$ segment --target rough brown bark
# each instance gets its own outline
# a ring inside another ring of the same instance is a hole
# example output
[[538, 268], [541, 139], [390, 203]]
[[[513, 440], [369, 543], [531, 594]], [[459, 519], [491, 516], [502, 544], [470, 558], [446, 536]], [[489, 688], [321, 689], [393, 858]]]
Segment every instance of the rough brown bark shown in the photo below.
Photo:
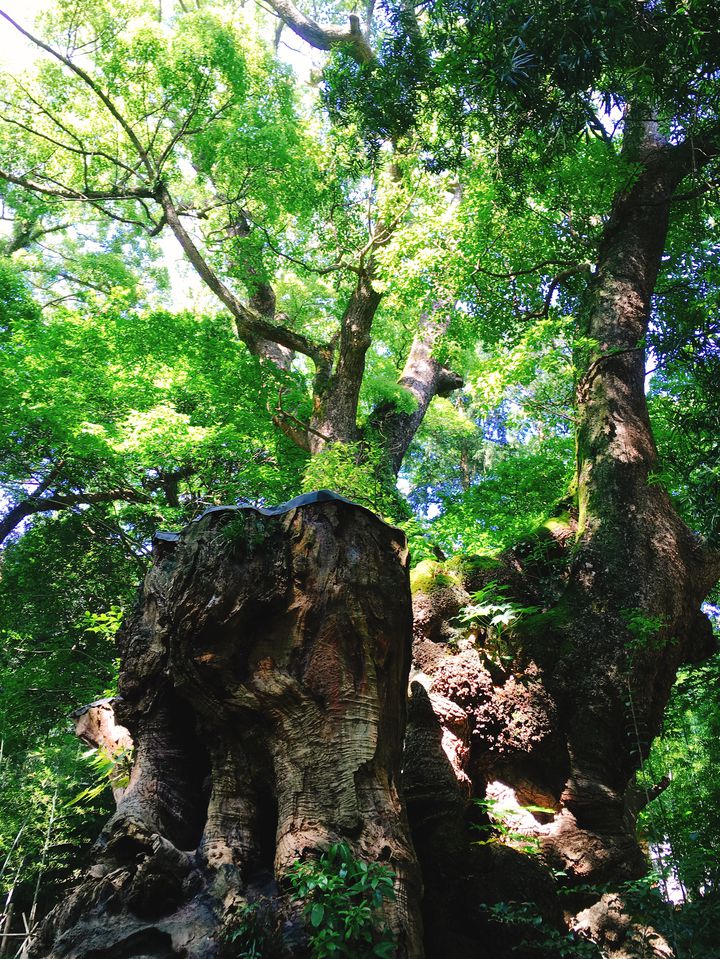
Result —
[[[651, 124], [630, 122], [625, 145], [640, 172], [630, 188], [616, 197], [585, 304], [586, 333], [596, 344], [578, 391], [577, 509], [508, 552], [493, 570], [475, 570], [462, 587], [447, 588], [417, 601], [415, 662], [443, 733], [445, 751], [460, 786], [480, 795], [509, 797], [518, 804], [511, 828], [538, 838], [546, 866], [564, 871], [568, 884], [616, 884], [641, 876], [648, 867], [634, 827], [640, 802], [633, 776], [657, 733], [678, 665], [708, 656], [714, 646], [710, 626], [699, 607], [720, 573], [720, 562], [679, 519], [665, 490], [652, 480], [657, 459], [644, 392], [646, 334], [651, 298], [661, 262], [673, 193], [688, 169], [689, 148], [669, 146], [658, 138]], [[493, 581], [506, 585], [516, 603], [537, 608], [518, 627], [505, 652], [514, 657], [503, 665], [485, 648], [447, 649], [446, 642], [458, 638], [446, 624], [479, 585]], [[636, 957], [637, 931], [620, 896], [598, 896], [598, 901], [565, 899], [565, 907], [579, 910], [573, 928], [601, 943], [608, 956]], [[469, 721], [469, 737], [458, 745], [458, 723], [450, 724], [442, 699], [462, 708]], [[423, 868], [442, 861], [442, 841], [418, 850]], [[650, 955], [667, 956], [669, 946], [658, 936], [647, 947]], [[554, 813], [530, 815], [518, 806], [532, 804], [552, 809]], [[410, 786], [407, 797], [412, 818], [417, 796]], [[437, 920], [425, 915], [429, 930]]]
[[214, 957], [228, 908], [262, 894], [287, 916], [288, 955], [305, 955], [299, 909], [289, 903], [281, 882], [290, 865], [340, 840], [348, 843], [358, 858], [384, 862], [395, 871], [397, 900], [386, 907], [400, 957], [419, 959], [423, 954], [419, 917], [420, 879], [399, 786], [411, 620], [405, 537], [362, 508], [327, 495], [269, 515], [248, 509], [214, 509], [176, 536], [162, 535], [156, 542], [157, 562], [145, 580], [138, 607], [121, 633], [122, 666], [117, 717], [131, 732], [136, 746], [131, 782], [97, 844], [97, 862], [72, 896], [52, 912], [32, 945], [31, 954], [56, 959], [118, 959], [122, 957]]
[[321, 25], [301, 12], [292, 0], [269, 0], [271, 6], [286, 25], [310, 45], [318, 49], [327, 51], [340, 46], [360, 64], [370, 64], [375, 58], [367, 40], [368, 25], [363, 29], [356, 14], [349, 15], [347, 28], [334, 25]]
[[366, 355], [371, 343], [371, 327], [382, 296], [373, 286], [371, 271], [361, 270], [341, 322], [332, 367], [328, 369], [318, 368], [314, 389], [314, 409], [308, 433], [309, 445], [312, 454], [321, 451], [327, 444], [336, 442], [347, 443], [356, 441], [360, 435], [357, 419], [358, 403], [365, 367]]
[[414, 339], [398, 384], [410, 393], [415, 404], [414, 409], [408, 412], [398, 410], [394, 404], [384, 404], [374, 411], [372, 419], [373, 425], [381, 437], [393, 475], [397, 475], [405, 455], [424, 417], [430, 403], [435, 396], [446, 396], [463, 386], [462, 378], [442, 365], [432, 353], [449, 325], [450, 315], [448, 311], [443, 311], [440, 303], [422, 318], [419, 330]]

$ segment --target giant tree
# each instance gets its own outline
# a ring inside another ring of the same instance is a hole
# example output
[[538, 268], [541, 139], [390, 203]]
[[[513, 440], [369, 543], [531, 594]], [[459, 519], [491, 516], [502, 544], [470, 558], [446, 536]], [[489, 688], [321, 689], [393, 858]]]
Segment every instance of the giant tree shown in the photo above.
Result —
[[[480, 785], [496, 777], [533, 802], [556, 810], [552, 823], [537, 824], [547, 862], [561, 868], [573, 882], [620, 880], [643, 873], [643, 859], [633, 831], [635, 812], [651, 795], [638, 795], [633, 773], [657, 728], [678, 663], [706, 655], [712, 647], [710, 627], [699, 606], [718, 577], [718, 559], [680, 519], [661, 480], [644, 389], [649, 326], [653, 321], [653, 300], [671, 228], [682, 230], [682, 205], [713, 194], [720, 137], [715, 31], [709, 4], [536, 5], [437, 3], [427, 23], [427, 36], [435, 48], [437, 88], [431, 79], [432, 101], [459, 130], [458, 158], [468, 151], [461, 139], [468, 127], [484, 130], [497, 144], [498, 167], [511, 193], [525, 195], [556, 222], [558, 237], [570, 237], [582, 255], [568, 258], [559, 240], [555, 254], [507, 266], [508, 281], [533, 273], [546, 276], [544, 317], [557, 305], [574, 313], [577, 375], [575, 394], [576, 475], [565, 517], [545, 531], [546, 542], [518, 544], [484, 580], [505, 584], [519, 601], [537, 607], [518, 629], [512, 669], [541, 671], [538, 688], [551, 695], [544, 708], [548, 737], [538, 716], [536, 742], [505, 750], [483, 734], [467, 767]], [[609, 179], [618, 179], [610, 204], [597, 210], [586, 231], [565, 208], [553, 211], [554, 184], [542, 185], [537, 177], [553, 176], [552, 156], [569, 156], [587, 136], [606, 144]], [[447, 662], [437, 666], [437, 690], [463, 698], [468, 671], [477, 691], [464, 704], [480, 723], [488, 693], [481, 662], [471, 656], [455, 676]], [[618, 900], [607, 899], [582, 914], [579, 923], [610, 950], [637, 949], [630, 932], [624, 944]], [[712, 217], [707, 219], [704, 251], [685, 260], [684, 277], [703, 272], [714, 239]], [[683, 304], [676, 299], [677, 318], [663, 314], [663, 325], [677, 340], [688, 333]], [[698, 318], [690, 336], [702, 339], [711, 321]], [[497, 269], [487, 251], [477, 266], [482, 273]], [[341, 74], [341, 92], [363, 93]], [[357, 114], [357, 100], [343, 107]]]
[[[458, 384], [434, 353], [455, 302], [464, 317], [518, 311], [523, 322], [548, 321], [562, 307], [576, 377], [574, 403], [565, 409], [577, 440], [574, 489], [548, 525], [492, 562], [474, 560], [430, 578], [442, 588], [418, 600], [416, 614], [418, 684], [414, 687], [404, 772], [408, 809], [425, 881], [426, 948], [431, 955], [509, 948], [518, 942], [489, 945], [481, 905], [517, 887], [555, 923], [561, 915], [547, 871], [516, 853], [469, 847], [466, 797], [502, 787], [543, 810], [523, 828], [539, 838], [544, 864], [562, 870], [570, 886], [634, 878], [645, 869], [633, 821], [645, 797], [634, 788], [633, 773], [658, 723], [678, 662], [707, 653], [711, 638], [699, 604], [717, 575], [717, 562], [678, 517], [660, 481], [643, 386], [648, 326], [672, 212], [685, 195], [707, 193], [718, 147], [709, 9], [617, 3], [605, 10], [548, 3], [539, 11], [516, 4], [437, 3], [427, 12], [406, 3], [384, 5], [363, 24], [353, 12], [346, 26], [322, 26], [288, 1], [270, 3], [296, 35], [333, 55], [324, 96], [334, 115], [364, 127], [369, 158], [386, 171], [387, 196], [363, 241], [355, 201], [367, 186], [360, 176], [346, 194], [311, 190], [302, 209], [292, 204], [308, 182], [266, 180], [245, 157], [259, 148], [242, 105], [252, 102], [237, 39], [202, 14], [179, 20], [178, 44], [167, 56], [149, 27], [127, 46], [101, 31], [91, 56], [40, 39], [48, 61], [41, 126], [27, 124], [11, 100], [5, 121], [28, 135], [22, 155], [37, 172], [5, 170], [11, 188], [63, 205], [83, 203], [149, 234], [169, 227], [201, 280], [231, 314], [240, 340], [291, 379], [302, 356], [312, 363], [312, 406], [305, 418], [278, 402], [276, 424], [311, 453], [359, 439], [358, 406], [372, 322], [381, 314], [378, 270], [412, 202], [405, 191], [413, 143], [431, 170], [453, 166], [452, 202], [468, 208], [449, 291], [431, 286], [415, 315], [400, 382], [415, 398], [403, 407], [401, 393], [371, 405], [367, 422], [386, 454], [386, 467], [396, 471], [432, 397]], [[105, 833], [97, 877], [54, 920], [66, 952], [90, 929], [92, 950], [110, 949], [96, 923], [74, 925], [83, 902], [114, 895], [135, 924], [124, 928], [124, 949], [192, 949], [182, 914], [189, 890], [197, 928], [212, 931], [212, 912], [227, 891], [210, 867], [238, 869], [247, 890], [262, 890], [272, 860], [268, 829], [275, 828], [274, 870], [282, 878], [293, 855], [341, 835], [377, 858], [379, 845], [370, 827], [374, 808], [398, 880], [399, 906], [387, 916], [405, 951], [419, 955], [417, 872], [404, 820], [392, 796], [399, 758], [381, 750], [369, 758], [351, 731], [367, 719], [397, 751], [402, 708], [384, 669], [402, 684], [403, 662], [390, 656], [365, 586], [382, 553], [399, 601], [384, 594], [392, 650], [405, 639], [403, 579], [391, 559], [399, 544], [344, 506], [303, 503], [285, 519], [214, 513], [178, 538], [161, 537], [142, 606], [126, 629], [122, 711], [137, 737], [139, 761], [132, 791]], [[552, 223], [541, 244], [504, 245], [473, 228], [473, 173], [494, 163], [509, 217], [519, 194]], [[288, 322], [278, 309], [277, 256], [339, 281], [333, 325]], [[556, 177], [569, 157], [591, 179], [577, 138], [590, 136], [605, 146], [599, 168], [614, 188], [578, 231], [573, 210], [554, 211]], [[577, 926], [613, 951], [632, 955], [635, 933], [618, 899], [576, 899]], [[518, 622], [500, 647], [483, 621], [469, 639], [446, 621], [469, 599], [467, 588]], [[300, 256], [294, 237], [312, 251], [316, 212], [340, 236], [329, 262]], [[370, 557], [358, 582], [336, 581], [327, 566], [338, 553], [326, 529], [333, 527], [350, 570], [360, 544]], [[270, 83], [272, 129], [283, 129], [283, 149], [301, 151], [283, 110], [282, 77]], [[311, 719], [335, 778], [314, 763], [296, 730], [300, 715]], [[91, 101], [100, 104], [99, 142], [90, 144], [81, 120]], [[51, 89], [73, 90], [76, 111], [52, 112]], [[204, 830], [199, 832], [206, 796], [197, 775], [210, 767], [213, 789]], [[491, 298], [485, 277], [511, 284], [509, 295]], [[192, 215], [210, 227], [203, 242], [186, 226]], [[168, 885], [159, 920], [150, 893]], [[268, 586], [256, 600], [249, 586], [252, 575]], [[224, 727], [221, 702], [242, 722]], [[546, 282], [534, 299], [527, 286], [539, 274]], [[306, 592], [288, 606], [290, 581]], [[277, 819], [262, 818], [274, 795]], [[120, 57], [137, 67], [130, 83]], [[198, 843], [195, 860], [177, 850]], [[237, 656], [231, 645], [238, 634], [246, 644]]]

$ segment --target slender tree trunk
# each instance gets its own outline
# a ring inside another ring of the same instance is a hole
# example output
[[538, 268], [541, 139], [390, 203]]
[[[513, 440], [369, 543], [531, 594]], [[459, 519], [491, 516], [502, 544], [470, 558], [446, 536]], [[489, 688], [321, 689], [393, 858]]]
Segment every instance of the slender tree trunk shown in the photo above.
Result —
[[400, 410], [393, 404], [384, 404], [374, 411], [371, 424], [381, 437], [392, 475], [397, 475], [405, 455], [427, 411], [429, 404], [435, 396], [446, 396], [463, 385], [461, 377], [444, 367], [432, 353], [449, 325], [450, 316], [449, 311], [442, 311], [443, 304], [437, 304], [422, 319], [418, 332], [414, 339], [398, 385], [408, 391], [414, 403], [414, 409], [406, 412]]
[[327, 370], [321, 368], [316, 377], [314, 388], [314, 407], [308, 435], [310, 451], [315, 454], [321, 451], [327, 444], [336, 442], [347, 443], [356, 441], [361, 436], [357, 420], [359, 396], [365, 369], [366, 355], [371, 343], [371, 327], [382, 296], [373, 286], [371, 272], [362, 271], [343, 315], [333, 366]]

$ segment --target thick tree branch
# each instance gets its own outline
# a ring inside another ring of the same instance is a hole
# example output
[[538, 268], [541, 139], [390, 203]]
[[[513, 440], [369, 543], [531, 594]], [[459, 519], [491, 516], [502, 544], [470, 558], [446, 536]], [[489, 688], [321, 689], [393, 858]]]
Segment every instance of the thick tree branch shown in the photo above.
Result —
[[51, 494], [47, 496], [37, 496], [33, 495], [14, 506], [0, 522], [0, 544], [27, 518], [38, 513], [47, 512], [53, 512], [74, 507], [121, 500], [127, 502], [147, 502], [149, 498], [148, 494], [139, 491], [125, 488], [90, 493], [83, 492], [64, 494]]
[[300, 333], [268, 320], [255, 310], [243, 304], [240, 300], [223, 282], [210, 266], [183, 225], [177, 209], [166, 187], [162, 185], [157, 190], [157, 198], [162, 207], [165, 219], [192, 265], [202, 280], [230, 312], [235, 321], [238, 335], [251, 349], [256, 348], [260, 340], [269, 340], [295, 352], [308, 356], [320, 367], [326, 362], [325, 349], [322, 344], [315, 343]]
[[424, 316], [412, 345], [398, 384], [410, 393], [416, 404], [412, 412], [401, 411], [392, 403], [385, 403], [375, 409], [371, 419], [372, 424], [380, 433], [383, 439], [390, 466], [396, 475], [399, 471], [404, 457], [433, 397], [437, 396], [446, 397], [463, 385], [462, 378], [442, 365], [433, 355], [434, 349], [449, 325], [450, 313], [442, 303], [437, 303]]
[[366, 64], [374, 61], [374, 55], [368, 43], [366, 34], [361, 27], [359, 19], [355, 14], [349, 15], [349, 24], [346, 28], [333, 25], [321, 25], [301, 12], [292, 0], [266, 0], [276, 13], [295, 34], [317, 49], [328, 51], [337, 46], [344, 46], [349, 54], [360, 64]]

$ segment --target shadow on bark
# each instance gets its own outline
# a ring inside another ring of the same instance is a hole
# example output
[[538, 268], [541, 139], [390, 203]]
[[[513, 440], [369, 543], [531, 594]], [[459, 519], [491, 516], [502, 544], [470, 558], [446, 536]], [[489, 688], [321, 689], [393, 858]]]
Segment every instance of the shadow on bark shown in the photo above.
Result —
[[156, 563], [146, 577], [137, 607], [119, 635], [122, 663], [116, 715], [133, 737], [136, 753], [130, 782], [96, 846], [96, 863], [71, 896], [51, 913], [31, 945], [30, 956], [63, 959], [218, 956], [225, 926], [243, 903], [269, 902], [280, 920], [289, 955], [301, 957], [309, 951], [300, 906], [292, 901], [284, 878], [295, 861], [316, 856], [332, 843], [346, 842], [359, 860], [382, 862], [394, 872], [396, 900], [383, 906], [401, 957], [421, 957], [420, 878], [399, 785], [410, 653], [411, 611], [405, 537], [368, 511], [334, 496], [301, 497], [281, 510], [215, 509], [177, 535], [161, 534], [156, 541]]

